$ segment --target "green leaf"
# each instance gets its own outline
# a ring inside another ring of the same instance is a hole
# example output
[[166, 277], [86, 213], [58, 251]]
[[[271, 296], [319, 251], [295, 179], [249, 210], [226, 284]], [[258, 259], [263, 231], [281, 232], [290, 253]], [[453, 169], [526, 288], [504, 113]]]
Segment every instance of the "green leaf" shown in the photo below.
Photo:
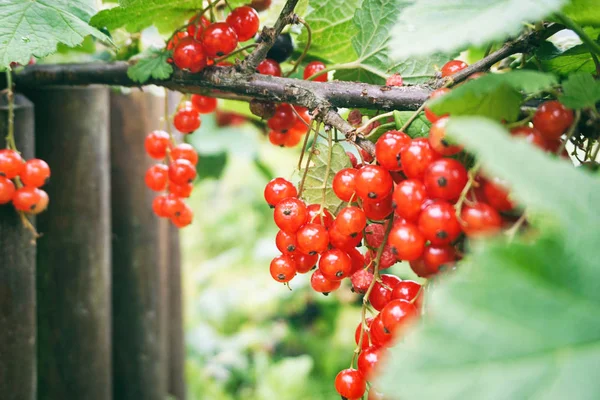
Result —
[[211, 178], [214, 179], [219, 179], [222, 175], [224, 171], [227, 164], [228, 156], [228, 152], [221, 152], [219, 153], [199, 153], [199, 159], [198, 163], [196, 167], [197, 171], [197, 176], [198, 178], [196, 182]]
[[7, 68], [13, 61], [25, 65], [29, 62], [32, 56], [39, 58], [44, 57], [56, 51], [58, 43], [62, 43], [70, 48], [80, 45], [86, 36], [91, 35], [103, 41], [110, 42], [109, 38], [98, 30], [87, 24], [95, 10], [86, 0], [40, 0], [34, 1], [12, 0], [3, 0], [0, 6], [0, 60], [0, 70]]
[[444, 279], [427, 294], [428, 313], [422, 324], [393, 349], [378, 388], [393, 398], [400, 396], [404, 399], [434, 399], [497, 400], [528, 399], [561, 400], [567, 397], [574, 400], [600, 399], [600, 386], [595, 382], [596, 367], [600, 362], [600, 285], [600, 271], [597, 267], [597, 244], [600, 240], [600, 216], [596, 211], [600, 196], [600, 180], [561, 160], [553, 159], [527, 143], [511, 137], [501, 125], [479, 117], [451, 119], [447, 131], [480, 157], [486, 170], [509, 180], [514, 194], [527, 205], [528, 213], [542, 213], [546, 218], [533, 219], [544, 233], [534, 242], [516, 241], [510, 244], [499, 241], [475, 244], [472, 254], [462, 262], [456, 272]]
[[[362, 0], [310, 0], [308, 10], [304, 19], [311, 26], [312, 34], [311, 53], [318, 54], [324, 57], [334, 63], [341, 63], [353, 60], [355, 56], [350, 39], [355, 32], [355, 27], [352, 20], [356, 9], [360, 6]], [[299, 47], [303, 48], [306, 43], [306, 34], [305, 30], [299, 38]]]
[[177, 28], [184, 24], [194, 11], [203, 9], [203, 0], [128, 0], [121, 1], [119, 6], [109, 9], [101, 11], [92, 18], [91, 24], [99, 28], [105, 27], [110, 30], [123, 27], [130, 32], [138, 32], [149, 26], [155, 25], [161, 33], [171, 33]]
[[[404, 132], [405, 133], [412, 138], [427, 137], [431, 126], [431, 122], [425, 117], [424, 113], [420, 113], [418, 117], [414, 120]], [[394, 117], [396, 125], [396, 129], [400, 130], [409, 119], [413, 116], [414, 112], [412, 111], [394, 111]]]
[[173, 66], [167, 61], [171, 55], [171, 52], [154, 48], [150, 48], [141, 58], [128, 68], [127, 73], [129, 78], [136, 82], [144, 83], [151, 78], [159, 80], [164, 80], [169, 78], [173, 72]]
[[93, 54], [96, 52], [96, 42], [92, 36], [86, 36], [82, 42], [82, 43], [74, 47], [70, 47], [65, 45], [61, 43], [58, 43], [57, 48], [57, 53], [62, 54], [68, 54], [72, 52], [78, 53]]
[[573, 47], [563, 52], [557, 48], [550, 42], [544, 42], [535, 52], [536, 57], [539, 61], [545, 71], [555, 73], [561, 76], [567, 76], [574, 72], [580, 71], [592, 73], [596, 68], [592, 57], [587, 46], [582, 44]]
[[[325, 143], [317, 143], [312, 159], [312, 164], [308, 169], [302, 193], [302, 198], [309, 204], [323, 204], [327, 209], [335, 215], [344, 202], [339, 199], [333, 191], [332, 186], [333, 179], [335, 174], [342, 169], [353, 167], [345, 150], [341, 145], [337, 143], [330, 147]], [[329, 173], [326, 179], [328, 163], [330, 166]], [[300, 176], [305, 172], [302, 169]], [[322, 197], [325, 192], [325, 198]]]
[[463, 115], [479, 115], [498, 120], [514, 121], [518, 117], [522, 97], [519, 91], [529, 94], [537, 93], [549, 89], [558, 83], [555, 76], [535, 71], [519, 70], [501, 74], [488, 74], [474, 80], [469, 81], [455, 88], [445, 95], [430, 101], [429, 107], [434, 113], [441, 115], [449, 113], [454, 116]]
[[563, 13], [567, 15], [571, 19], [578, 24], [584, 26], [600, 26], [600, 6], [597, 0], [571, 0], [563, 10]]
[[536, 22], [556, 11], [560, 10], [567, 0], [415, 0], [412, 5], [405, 8], [392, 30], [392, 39], [390, 45], [391, 55], [395, 60], [411, 56], [432, 54], [438, 52], [449, 53], [464, 49], [470, 45], [480, 46], [495, 40], [503, 40], [520, 32], [523, 27], [523, 22]]
[[426, 57], [412, 57], [400, 60], [396, 64], [390, 68], [390, 73], [399, 73], [403, 78], [404, 83], [409, 84], [415, 84], [424, 83], [432, 79], [445, 63], [454, 58], [455, 57], [445, 54], [434, 54]]
[[560, 102], [566, 106], [573, 109], [580, 109], [590, 107], [595, 107], [595, 105], [600, 99], [600, 82], [595, 80], [594, 79], [591, 74], [583, 72], [571, 75], [563, 84], [563, 94], [559, 98]]

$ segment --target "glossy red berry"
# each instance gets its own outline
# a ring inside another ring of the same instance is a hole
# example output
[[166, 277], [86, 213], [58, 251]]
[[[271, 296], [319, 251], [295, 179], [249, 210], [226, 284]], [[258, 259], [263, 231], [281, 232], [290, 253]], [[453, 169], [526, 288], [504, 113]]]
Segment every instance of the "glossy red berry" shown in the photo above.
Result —
[[14, 183], [10, 179], [0, 176], [0, 205], [9, 203], [12, 199], [16, 190]]
[[303, 253], [310, 255], [320, 254], [327, 250], [329, 243], [329, 237], [327, 229], [323, 225], [312, 223], [307, 223], [298, 230], [296, 238], [299, 250]]
[[373, 201], [364, 199], [363, 204], [363, 210], [365, 215], [369, 220], [376, 221], [381, 221], [388, 217], [394, 210], [393, 205], [392, 196], [388, 196], [380, 200]]
[[278, 62], [271, 59], [266, 59], [259, 63], [257, 68], [257, 72], [264, 75], [268, 75], [280, 77], [282, 76], [282, 73], [280, 65]]
[[50, 177], [50, 169], [48, 165], [44, 160], [38, 159], [31, 159], [26, 162], [20, 174], [20, 178], [22, 182], [25, 186], [36, 187], [40, 187], [44, 185]]
[[31, 214], [38, 214], [46, 209], [49, 201], [47, 193], [40, 189], [33, 187], [23, 187], [15, 191], [12, 200], [14, 206], [16, 210]]
[[185, 227], [191, 224], [193, 220], [193, 212], [191, 208], [187, 204], [183, 203], [183, 205], [179, 212], [174, 215], [170, 218], [171, 221], [176, 227], [181, 228]]
[[399, 260], [410, 261], [418, 259], [422, 255], [425, 245], [426, 240], [424, 235], [413, 223], [403, 223], [395, 226], [391, 229], [388, 240], [393, 252]]
[[162, 164], [157, 164], [150, 167], [146, 172], [145, 176], [145, 180], [146, 186], [150, 189], [154, 191], [161, 191], [165, 189], [168, 181], [168, 175], [169, 169], [166, 165]]
[[381, 359], [381, 356], [379, 348], [375, 346], [371, 346], [366, 349], [362, 350], [358, 358], [357, 362], [357, 366], [358, 370], [361, 374], [365, 380], [371, 380], [374, 376], [376, 372], [379, 363]]
[[435, 274], [439, 271], [441, 267], [453, 265], [456, 262], [457, 258], [456, 250], [452, 246], [448, 245], [439, 246], [431, 245], [426, 247], [422, 257], [425, 269], [417, 275], [424, 277], [427, 277]]
[[164, 159], [166, 156], [167, 150], [171, 144], [170, 137], [168, 133], [164, 131], [157, 130], [152, 132], [146, 136], [145, 141], [145, 149], [147, 154], [151, 157], [155, 159]]
[[296, 233], [306, 222], [308, 217], [308, 213], [304, 202], [296, 198], [287, 197], [276, 204], [274, 214], [274, 220], [276, 224], [280, 229], [289, 233]]
[[[378, 282], [375, 283], [373, 289], [370, 294], [369, 299], [370, 304], [378, 311], [382, 310], [385, 306], [391, 299], [391, 295], [392, 291], [388, 283], [384, 281], [382, 275], [382, 281], [385, 285], [385, 286]], [[398, 277], [396, 283], [388, 278], [387, 280], [392, 284], [396, 284], [400, 282], [400, 280]], [[391, 275], [385, 275], [388, 276], [393, 276]]]
[[424, 209], [419, 217], [418, 226], [424, 237], [434, 245], [443, 245], [450, 244], [458, 238], [462, 230], [455, 213], [454, 207], [450, 203], [443, 201], [435, 201]]
[[203, 114], [207, 114], [211, 113], [215, 111], [217, 107], [217, 99], [212, 97], [205, 96], [196, 94], [191, 95], [191, 103], [198, 113]]
[[384, 347], [390, 345], [394, 337], [390, 331], [386, 330], [384, 326], [381, 317], [380, 313], [373, 321], [370, 328], [372, 344], [378, 347]]
[[354, 369], [345, 369], [338, 373], [335, 379], [335, 388], [342, 398], [350, 400], [357, 400], [363, 397], [366, 390], [366, 382], [358, 370]]
[[9, 179], [15, 178], [17, 176], [21, 174], [25, 166], [25, 163], [21, 156], [17, 151], [8, 149], [2, 149], [0, 152], [0, 175]]
[[356, 156], [352, 153], [348, 151], [346, 153], [350, 160], [353, 168], [356, 168], [358, 165], [358, 161]]
[[193, 165], [197, 165], [199, 159], [198, 154], [192, 145], [185, 143], [181, 143], [173, 148], [171, 151], [171, 158], [175, 160], [178, 159], [184, 159], [190, 161]]
[[302, 140], [304, 137], [304, 133], [299, 133], [301, 132], [294, 131], [293, 126], [292, 128], [288, 130], [285, 134], [285, 140], [283, 144], [284, 147], [288, 147], [289, 148], [297, 146]]
[[358, 346], [360, 340], [361, 332], [363, 332], [365, 333], [363, 333], [362, 350], [366, 349], [366, 348], [370, 347], [368, 333], [371, 325], [374, 319], [369, 317], [365, 319], [365, 322], [364, 331], [363, 330], [363, 325], [362, 321], [358, 323], [357, 327], [355, 330], [355, 341]]
[[415, 320], [418, 314], [415, 306], [411, 303], [405, 300], [400, 299], [396, 299], [390, 301], [381, 311], [381, 319], [385, 329], [393, 334], [397, 334], [404, 329]]
[[468, 181], [468, 173], [465, 167], [461, 163], [454, 159], [448, 158], [442, 158], [431, 163], [425, 172], [423, 180], [427, 191], [428, 197], [432, 199], [440, 199], [452, 202], [457, 200], [462, 192]]
[[312, 204], [307, 207], [308, 217], [308, 223], [313, 223], [322, 225], [328, 229], [332, 226], [334, 220], [332, 215], [326, 208], [322, 208], [320, 204]]
[[[426, 106], [424, 110], [426, 118], [432, 123], [434, 123], [438, 120], [448, 115], [443, 115], [439, 116], [435, 114], [427, 107]], [[432, 92], [429, 98], [430, 100], [441, 96], [449, 92], [451, 90], [447, 88], [441, 88]]]
[[357, 195], [363, 199], [371, 200], [382, 199], [391, 193], [393, 186], [393, 181], [388, 171], [380, 166], [372, 165], [364, 165], [358, 172], [355, 182]]
[[200, 40], [203, 32], [204, 28], [210, 25], [210, 21], [206, 17], [198, 15], [195, 15], [189, 19], [188, 23], [187, 32], [189, 36], [193, 37], [197, 40]]
[[350, 258], [351, 260], [352, 266], [350, 275], [352, 275], [356, 272], [364, 269], [366, 264], [364, 263], [366, 262], [365, 258], [361, 252], [357, 249], [356, 248], [353, 248], [345, 250]]
[[168, 194], [165, 198], [163, 206], [163, 211], [166, 217], [172, 218], [172, 217], [180, 215], [185, 212], [186, 205], [180, 197], [173, 194]]
[[283, 147], [285, 147], [285, 145], [288, 139], [288, 135], [287, 133], [273, 130], [269, 132], [268, 136], [270, 143], [276, 146]]
[[451, 156], [456, 154], [462, 151], [462, 146], [451, 144], [446, 137], [446, 126], [449, 120], [449, 117], [443, 117], [432, 124], [428, 137], [429, 142], [432, 148], [438, 153], [444, 156]]
[[373, 223], [368, 225], [365, 229], [365, 239], [367, 246], [373, 249], [378, 249], [383, 243], [385, 235], [385, 225]]
[[235, 8], [226, 19], [227, 24], [234, 30], [237, 35], [238, 42], [244, 42], [254, 37], [258, 31], [260, 24], [259, 16], [255, 9], [248, 6], [243, 6]]
[[415, 222], [421, 212], [422, 203], [426, 200], [427, 196], [425, 185], [419, 180], [413, 179], [409, 179], [399, 183], [394, 190], [392, 199], [395, 206], [395, 213], [408, 221]]
[[205, 68], [207, 64], [206, 54], [202, 43], [188, 36], [178, 41], [173, 51], [173, 60], [176, 66], [180, 69], [189, 71], [193, 73], [199, 72]]
[[391, 298], [392, 300], [397, 299], [404, 300], [412, 303], [416, 305], [418, 296], [421, 296], [422, 289], [421, 285], [414, 281], [408, 280], [404, 280], [396, 285], [392, 291]]
[[267, 203], [272, 207], [276, 206], [280, 201], [286, 198], [291, 197], [297, 197], [297, 190], [295, 186], [290, 182], [283, 178], [279, 177], [272, 180], [267, 184], [264, 190], [264, 197]]
[[483, 186], [483, 192], [485, 197], [490, 205], [497, 210], [501, 212], [507, 212], [512, 210], [515, 208], [515, 204], [509, 199], [509, 193], [507, 189], [505, 189], [507, 183], [501, 179], [497, 178], [493, 178], [484, 181]]
[[373, 274], [367, 270], [363, 269], [358, 269], [360, 270], [355, 271], [351, 276], [352, 287], [354, 292], [364, 294], [368, 289], [371, 283], [373, 278]]
[[338, 280], [334, 281], [328, 279], [323, 275], [321, 270], [317, 268], [313, 273], [311, 277], [311, 286], [315, 291], [320, 293], [327, 294], [336, 290], [340, 287], [342, 281]]
[[447, 77], [452, 75], [468, 67], [468, 66], [465, 62], [458, 60], [451, 60], [446, 63], [441, 69], [442, 78], [443, 77]]
[[403, 84], [403, 79], [401, 75], [397, 73], [394, 74], [387, 78], [386, 82], [386, 86], [402, 86]]
[[230, 53], [236, 49], [238, 42], [238, 37], [235, 31], [226, 23], [222, 22], [218, 22], [212, 24], [205, 28], [202, 37], [202, 41], [207, 57], [214, 58], [221, 57]]
[[403, 148], [400, 154], [404, 174], [410, 179], [422, 179], [427, 169], [432, 162], [439, 158], [439, 156], [430, 145], [428, 140], [424, 138], [413, 139], [411, 143]]
[[310, 255], [302, 253], [296, 252], [292, 256], [296, 264], [296, 268], [298, 273], [302, 273], [302, 274], [306, 273], [315, 268], [318, 261], [319, 255]]
[[336, 228], [341, 234], [346, 235], [356, 235], [364, 229], [366, 225], [367, 220], [364, 211], [357, 207], [353, 206], [349, 206], [342, 209], [338, 214], [336, 220]]
[[174, 117], [173, 123], [176, 129], [180, 132], [186, 134], [192, 133], [200, 127], [201, 123], [200, 115], [190, 102], [184, 102], [180, 108], [179, 108]]
[[338, 281], [350, 275], [352, 268], [351, 260], [347, 253], [338, 249], [332, 249], [322, 254], [318, 265], [321, 272], [325, 278], [331, 281]]
[[273, 116], [268, 120], [267, 124], [270, 129], [277, 131], [285, 131], [293, 127], [296, 122], [297, 118], [291, 105], [285, 103], [278, 105]]
[[165, 208], [165, 204], [167, 199], [167, 195], [159, 195], [153, 199], [152, 205], [152, 209], [155, 214], [159, 217], [169, 217], [169, 216]]
[[411, 143], [411, 138], [403, 132], [395, 131], [388, 131], [381, 136], [377, 141], [375, 146], [376, 158], [379, 164], [384, 168], [390, 171], [397, 171], [402, 169], [401, 157], [400, 154], [402, 149], [406, 146]]
[[273, 278], [277, 281], [282, 283], [289, 282], [296, 274], [296, 268], [294, 260], [290, 256], [284, 255], [280, 255], [272, 260], [270, 264], [270, 273]]
[[177, 44], [181, 41], [181, 39], [185, 38], [189, 36], [187, 32], [183, 31], [180, 31], [173, 35], [173, 36], [168, 42], [166, 48], [168, 50], [173, 50]]
[[343, 201], [348, 202], [352, 200], [356, 200], [356, 178], [358, 174], [358, 170], [354, 168], [346, 168], [341, 170], [336, 173], [333, 180], [332, 185], [333, 190], [337, 197]]
[[478, 202], [472, 205], [464, 206], [460, 216], [462, 228], [467, 236], [484, 236], [493, 235], [499, 232], [502, 227], [502, 218], [496, 209], [485, 203]]
[[275, 240], [276, 246], [281, 253], [285, 255], [293, 255], [298, 253], [297, 249], [298, 247], [296, 238], [296, 234], [292, 233], [288, 233], [284, 231], [280, 230], [277, 234]]
[[334, 222], [329, 230], [329, 236], [330, 244], [334, 247], [345, 251], [349, 251], [359, 245], [361, 241], [363, 236], [362, 232], [360, 232], [356, 235], [346, 235], [339, 232], [336, 222]]
[[533, 120], [533, 125], [542, 135], [546, 140], [556, 140], [560, 138], [572, 124], [574, 119], [573, 111], [567, 108], [558, 101], [553, 100], [542, 103], [534, 115]]
[[517, 137], [523, 138], [527, 142], [539, 148], [543, 149], [547, 149], [547, 142], [541, 134], [537, 129], [526, 126], [522, 126], [511, 129], [511, 135]]
[[168, 192], [180, 197], [185, 198], [186, 198], [190, 197], [194, 187], [193, 183], [189, 183], [180, 185], [173, 182], [169, 182], [168, 187]]
[[[325, 64], [319, 61], [313, 61], [306, 65], [303, 75], [304, 80], [307, 80], [313, 76], [326, 68]], [[319, 82], [327, 82], [327, 73], [323, 73], [325, 74], [320, 75], [312, 80]]]
[[183, 159], [178, 159], [172, 161], [169, 166], [168, 170], [168, 174], [169, 180], [176, 184], [181, 185], [187, 184], [193, 182], [196, 176], [196, 168], [192, 163], [187, 160]]

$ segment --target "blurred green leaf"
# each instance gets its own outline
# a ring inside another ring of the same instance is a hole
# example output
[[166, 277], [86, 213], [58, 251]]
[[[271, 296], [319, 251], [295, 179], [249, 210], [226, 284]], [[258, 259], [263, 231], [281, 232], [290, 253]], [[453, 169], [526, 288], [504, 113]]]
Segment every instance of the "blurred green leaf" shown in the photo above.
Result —
[[555, 73], [561, 76], [566, 76], [571, 73], [579, 71], [593, 73], [596, 68], [592, 57], [587, 46], [582, 44], [573, 47], [565, 51], [561, 51], [550, 42], [545, 42], [535, 50], [535, 54], [540, 63], [545, 71]]
[[275, 174], [274, 173], [269, 167], [269, 166], [259, 159], [256, 157], [253, 161], [254, 165], [263, 176], [269, 181], [275, 178]]
[[223, 173], [227, 163], [228, 157], [228, 152], [220, 152], [222, 153], [204, 154], [199, 152], [199, 160], [197, 166], [196, 165], [198, 181], [211, 178], [215, 179], [219, 179]]
[[71, 52], [75, 52], [89, 54], [94, 54], [96, 51], [96, 43], [93, 36], [87, 35], [81, 43], [81, 44], [71, 47], [59, 42], [57, 46], [57, 53], [63, 54]]
[[[431, 122], [425, 117], [424, 113], [419, 113], [419, 115], [409, 126], [404, 132], [405, 133], [412, 138], [427, 137], [431, 126]], [[394, 111], [394, 117], [396, 125], [396, 129], [400, 130], [409, 119], [414, 115], [414, 111]]]
[[284, 400], [298, 399], [302, 397], [302, 393], [306, 393], [309, 382], [309, 376], [310, 372], [313, 367], [313, 360], [308, 356], [304, 355], [292, 358], [287, 358], [275, 364], [271, 365], [267, 371], [263, 374], [258, 381], [258, 399], [263, 400], [279, 399]]
[[590, 107], [595, 107], [596, 103], [600, 100], [600, 82], [594, 79], [591, 74], [582, 72], [571, 75], [563, 84], [563, 93], [559, 98], [560, 102], [572, 109], [578, 109]]
[[134, 64], [130, 65], [127, 71], [127, 76], [135, 82], [144, 83], [151, 78], [159, 80], [164, 80], [169, 78], [173, 72], [173, 66], [167, 61], [172, 54], [170, 51], [165, 51], [161, 49], [151, 48], [141, 54], [139, 59], [136, 60]]
[[575, 22], [583, 26], [600, 26], [600, 6], [597, 0], [572, 0], [563, 8], [563, 13]]

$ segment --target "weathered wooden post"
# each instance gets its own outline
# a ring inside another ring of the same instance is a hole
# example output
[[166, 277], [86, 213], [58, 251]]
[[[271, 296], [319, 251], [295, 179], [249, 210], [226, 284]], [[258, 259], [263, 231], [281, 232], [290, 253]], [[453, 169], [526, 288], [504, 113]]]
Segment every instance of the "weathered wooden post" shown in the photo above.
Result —
[[51, 182], [45, 187], [50, 197], [50, 205], [47, 211], [38, 216], [38, 230], [43, 235], [38, 241], [37, 267], [38, 323], [38, 400], [72, 399], [107, 400], [112, 398], [111, 377], [110, 263], [111, 258], [109, 136], [109, 89], [105, 87], [91, 86], [74, 88], [50, 87], [33, 90], [28, 94], [36, 108], [36, 155], [47, 161], [52, 170]]
[[[35, 276], [35, 245], [32, 232], [26, 229], [11, 204], [0, 206], [0, 397], [4, 400], [34, 400], [36, 393], [36, 321]], [[34, 108], [32, 103], [23, 96], [16, 94], [14, 111], [15, 135], [17, 147], [24, 158], [32, 158], [34, 154]], [[5, 148], [5, 140], [8, 130], [8, 109], [6, 96], [0, 96], [0, 147]]]

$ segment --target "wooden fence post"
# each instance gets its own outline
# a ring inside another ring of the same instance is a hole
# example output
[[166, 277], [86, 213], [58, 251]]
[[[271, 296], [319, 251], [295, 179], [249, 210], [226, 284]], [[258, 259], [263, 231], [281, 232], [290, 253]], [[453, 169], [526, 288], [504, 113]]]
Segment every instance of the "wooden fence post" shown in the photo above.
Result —
[[169, 358], [168, 366], [169, 370], [169, 394], [173, 396], [178, 400], [186, 400], [185, 367], [184, 317], [183, 312], [181, 262], [180, 241], [178, 228], [170, 225], [168, 233], [169, 239], [168, 271], [169, 293], [168, 310], [169, 344], [169, 348], [168, 352]]
[[[36, 349], [35, 344], [36, 334], [35, 281], [35, 245], [32, 232], [26, 230], [11, 204], [0, 206], [0, 397], [4, 400], [34, 400], [36, 393]], [[23, 96], [15, 95], [15, 137], [18, 148], [24, 158], [32, 158], [34, 154], [34, 108], [32, 103]], [[6, 96], [0, 96], [0, 147], [4, 148], [8, 125], [8, 110]]]
[[38, 400], [76, 399], [95, 400], [111, 400], [110, 269], [111, 252], [110, 233], [109, 101], [109, 89], [105, 87], [91, 86], [74, 88], [54, 87], [36, 89], [29, 94], [36, 107], [36, 155], [48, 162], [52, 171], [51, 181], [46, 188], [50, 198], [50, 205], [47, 211], [38, 216], [38, 231], [44, 235], [38, 241], [37, 267], [38, 323]]

